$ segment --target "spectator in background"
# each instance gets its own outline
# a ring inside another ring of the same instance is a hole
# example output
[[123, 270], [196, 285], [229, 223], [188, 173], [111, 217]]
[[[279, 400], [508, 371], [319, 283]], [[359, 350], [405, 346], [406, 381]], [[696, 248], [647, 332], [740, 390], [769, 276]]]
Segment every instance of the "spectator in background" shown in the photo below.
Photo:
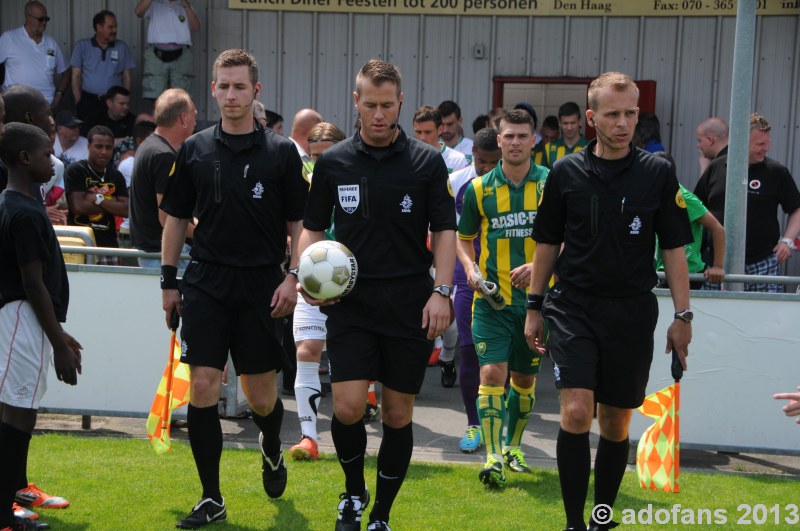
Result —
[[[166, 221], [167, 213], [159, 209], [179, 147], [192, 133], [196, 125], [196, 109], [188, 93], [182, 89], [168, 89], [155, 101], [155, 132], [143, 141], [138, 150], [134, 162], [130, 191], [130, 228], [133, 247], [146, 252], [161, 252], [163, 226]], [[157, 258], [138, 258], [139, 266], [150, 268], [159, 268], [162, 262]], [[192, 239], [195, 226], [193, 222], [188, 224], [187, 238]], [[190, 247], [185, 243], [180, 253], [188, 254]], [[181, 261], [178, 268], [185, 269], [188, 261]]]
[[85, 160], [88, 156], [88, 142], [86, 138], [80, 135], [80, 127], [83, 121], [76, 118], [72, 111], [65, 110], [57, 113], [55, 118], [56, 134], [54, 145], [54, 153], [66, 166], [79, 160]]
[[[135, 124], [133, 133], [134, 145], [134, 149], [130, 152], [126, 152], [125, 157], [120, 160], [117, 168], [124, 178], [129, 192], [129, 199], [131, 194], [131, 182], [135, 159], [135, 155], [139, 146], [143, 143], [145, 139], [153, 133], [156, 127], [155, 123], [148, 121], [143, 121]], [[131, 248], [130, 224], [129, 215], [125, 215], [119, 227], [118, 234], [118, 240], [121, 248]], [[121, 259], [121, 265], [137, 267], [138, 263], [136, 259], [126, 258]]]
[[696, 131], [697, 147], [700, 154], [699, 163], [701, 175], [705, 170], [711, 161], [723, 155], [727, 155], [728, 145], [729, 127], [723, 119], [716, 117], [712, 117], [705, 120], [698, 125]]
[[294, 118], [289, 138], [295, 145], [303, 163], [303, 177], [310, 183], [310, 175], [313, 170], [313, 162], [308, 154], [309, 148], [308, 136], [310, 132], [315, 126], [323, 121], [322, 117], [318, 112], [313, 109], [307, 108], [297, 112]]
[[490, 126], [496, 129], [499, 127], [499, 120], [508, 112], [504, 108], [500, 107], [495, 107], [497, 108], [492, 109], [489, 114]]
[[490, 120], [489, 115], [485, 114], [481, 114], [474, 119], [472, 124], [473, 134], [477, 134], [478, 131], [482, 129], [492, 127]]
[[[782, 393], [774, 394], [773, 398], [777, 400], [789, 400], [789, 404], [782, 407], [782, 409], [786, 416], [791, 417], [800, 415], [800, 392], [791, 392], [789, 393]], [[795, 421], [800, 425], [800, 418]], [[798, 387], [798, 391], [800, 391], [800, 387]]]
[[80, 40], [75, 44], [70, 61], [72, 69], [72, 90], [78, 118], [92, 122], [101, 116], [106, 110], [105, 100], [107, 91], [114, 86], [121, 86], [130, 91], [131, 86], [131, 70], [135, 68], [135, 61], [133, 55], [125, 42], [117, 39], [117, 19], [113, 12], [103, 9], [93, 17], [94, 38]]
[[253, 116], [262, 126], [267, 127], [267, 123], [266, 110], [263, 104], [259, 100], [254, 100], [253, 105]]
[[154, 100], [167, 88], [176, 87], [189, 91], [194, 77], [191, 32], [198, 32], [201, 27], [200, 19], [188, 0], [140, 0], [135, 9], [136, 17], [149, 19], [147, 34], [147, 47], [144, 52], [144, 66], [142, 78], [142, 97]]
[[[771, 125], [762, 115], [752, 114], [750, 120], [749, 163], [747, 179], [747, 218], [745, 252], [745, 273], [751, 275], [765, 275], [776, 276], [780, 274], [779, 266], [788, 259], [794, 247], [794, 240], [800, 232], [800, 193], [792, 176], [786, 167], [766, 155], [771, 146], [770, 134]], [[701, 177], [696, 186], [694, 192], [720, 222], [724, 224], [726, 184], [727, 178], [727, 154], [713, 160]], [[783, 293], [783, 286], [779, 284], [756, 283], [744, 285], [745, 291]], [[777, 215], [779, 205], [789, 217], [782, 237]]]
[[[116, 222], [114, 216], [124, 217], [128, 215], [128, 193], [124, 178], [118, 170], [108, 167], [113, 151], [113, 135], [107, 127], [96, 126], [90, 130], [88, 135], [89, 155], [87, 159], [70, 164], [65, 173], [65, 189], [69, 206], [68, 224], [93, 228], [96, 243], [98, 247], [118, 248]], [[106, 256], [97, 256], [99, 265], [119, 265], [118, 257]]]
[[[24, 25], [19, 28], [7, 31], [0, 36], [0, 61], [5, 67], [5, 79], [2, 87], [3, 91], [15, 84], [23, 84], [38, 90], [53, 107], [58, 107], [64, 92], [70, 84], [70, 75], [69, 66], [56, 41], [44, 32], [50, 19], [45, 6], [37, 1], [30, 1], [24, 5]], [[54, 74], [61, 74], [57, 89], [54, 81]]]
[[106, 104], [106, 112], [102, 113], [94, 122], [84, 122], [81, 128], [82, 133], [85, 131], [88, 140], [88, 130], [99, 124], [111, 130], [115, 142], [115, 146], [119, 144], [123, 139], [132, 135], [135, 122], [135, 115], [129, 111], [131, 95], [129, 90], [121, 86], [113, 86], [107, 91], [105, 100]]
[[277, 134], [282, 135], [284, 134], [283, 125], [284, 120], [282, 116], [274, 111], [267, 110], [265, 111], [266, 119], [266, 127], [270, 129]]
[[668, 152], [661, 141], [660, 126], [660, 122], [657, 116], [651, 112], [642, 112], [639, 116], [634, 135], [634, 144], [649, 153]]
[[[59, 200], [63, 197], [64, 189], [63, 177], [64, 179], [65, 166], [63, 162], [51, 153], [50, 156], [54, 171], [53, 175], [50, 180], [42, 185], [41, 191], [44, 198], [46, 210], [49, 218], [54, 225], [66, 225], [67, 222], [66, 207], [65, 201], [59, 206]], [[48, 136], [52, 147], [55, 140], [55, 123], [52, 116], [48, 116], [50, 125]]]

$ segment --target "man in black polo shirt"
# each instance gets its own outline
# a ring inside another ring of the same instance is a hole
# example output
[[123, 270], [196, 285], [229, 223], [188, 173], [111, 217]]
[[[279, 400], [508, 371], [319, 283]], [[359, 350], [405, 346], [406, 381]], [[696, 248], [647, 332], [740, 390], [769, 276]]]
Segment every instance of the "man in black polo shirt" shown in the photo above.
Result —
[[[632, 146], [631, 142], [638, 115], [638, 88], [626, 74], [611, 72], [600, 75], [589, 87], [587, 119], [597, 130], [597, 140], [588, 144], [584, 150], [556, 162], [549, 174], [531, 237], [537, 242], [534, 258], [525, 333], [531, 348], [544, 349], [544, 315], [549, 325], [548, 349], [554, 364], [556, 386], [560, 389], [561, 421], [557, 444], [557, 460], [568, 529], [586, 530], [583, 514], [590, 472], [589, 434], [596, 399], [600, 436], [595, 463], [595, 506], [613, 506], [627, 463], [629, 427], [632, 411], [643, 403], [654, 347], [653, 333], [658, 319], [658, 302], [651, 291], [657, 281], [653, 260], [657, 234], [676, 313], [667, 333], [667, 353], [676, 350], [684, 367], [691, 335], [688, 274], [683, 245], [693, 240], [683, 198], [671, 165]], [[612, 528], [612, 522], [598, 523], [592, 518], [589, 530]], [[553, 271], [560, 281], [543, 297]]]
[[[455, 262], [455, 210], [452, 192], [448, 192], [448, 172], [438, 151], [408, 136], [397, 124], [402, 98], [400, 73], [394, 65], [373, 59], [363, 67], [356, 78], [355, 105], [362, 125], [354, 136], [327, 150], [316, 162], [299, 249], [324, 238], [323, 231], [330, 226], [333, 213], [337, 240], [352, 250], [359, 263], [359, 278], [353, 291], [336, 304], [323, 306], [328, 328], [327, 346], [330, 362], [334, 414], [331, 431], [339, 460], [345, 474], [346, 488], [338, 507], [337, 530], [357, 530], [370, 498], [364, 479], [364, 461], [367, 439], [362, 418], [370, 379], [382, 382], [383, 437], [378, 455], [377, 491], [368, 530], [388, 529], [389, 512], [407, 471], [413, 448], [412, 420], [414, 397], [421, 388], [433, 340], [450, 326], [450, 288]], [[436, 281], [428, 274], [435, 255]], [[425, 247], [430, 226], [432, 253]], [[304, 294], [308, 303], [321, 304]]]
[[[301, 174], [301, 161], [291, 141], [266, 131], [253, 117], [251, 104], [261, 89], [255, 58], [244, 50], [226, 50], [214, 61], [212, 91], [222, 113], [220, 123], [189, 138], [179, 150], [172, 177], [168, 182], [160, 208], [167, 213], [162, 244], [162, 298], [167, 320], [176, 308], [182, 315], [182, 361], [190, 365], [191, 399], [188, 409], [189, 438], [203, 489], [202, 497], [190, 514], [176, 525], [180, 528], [194, 528], [227, 518], [225, 504], [219, 488], [219, 464], [222, 448], [222, 434], [217, 409], [223, 372], [229, 350], [260, 435], [263, 487], [271, 499], [283, 495], [287, 477], [279, 436], [284, 407], [276, 392], [276, 373], [283, 359], [273, 319], [293, 312], [296, 301], [296, 276], [284, 276], [280, 267], [285, 255], [287, 232], [292, 238], [292, 263], [297, 261], [296, 249], [308, 187]], [[195, 229], [190, 263], [183, 277], [182, 294], [177, 290], [176, 269], [188, 226], [195, 214], [200, 220]]]

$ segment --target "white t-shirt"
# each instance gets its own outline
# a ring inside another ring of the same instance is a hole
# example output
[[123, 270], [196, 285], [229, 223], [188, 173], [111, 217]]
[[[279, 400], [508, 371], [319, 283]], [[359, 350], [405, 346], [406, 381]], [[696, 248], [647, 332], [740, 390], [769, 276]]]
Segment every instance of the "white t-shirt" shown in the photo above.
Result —
[[[460, 189], [477, 176], [477, 173], [473, 164], [470, 165], [460, 170], [451, 173], [449, 177], [450, 185], [454, 195], [457, 199]], [[457, 223], [460, 219], [460, 214], [457, 209], [456, 211]]]
[[440, 152], [445, 162], [449, 174], [468, 166], [468, 162], [464, 156], [464, 155], [452, 149], [441, 143], [440, 142], [441, 147]]
[[[117, 170], [122, 174], [125, 180], [128, 190], [130, 190], [131, 184], [131, 180], [134, 164], [134, 156], [129, 156], [119, 163]], [[129, 228], [129, 218], [126, 216], [120, 226], [120, 229], [124, 228], [127, 229]]]
[[473, 140], [469, 138], [462, 136], [460, 140], [452, 149], [457, 151], [464, 155], [468, 162], [468, 163], [472, 163]]
[[88, 141], [86, 137], [80, 136], [73, 145], [69, 149], [65, 151], [62, 148], [57, 134], [56, 136], [54, 146], [54, 154], [67, 165], [77, 161], [88, 159]]
[[5, 63], [5, 79], [3, 85], [3, 90], [15, 84], [22, 84], [30, 86], [40, 91], [48, 102], [52, 103], [55, 93], [54, 74], [66, 71], [69, 66], [58, 45], [54, 39], [48, 35], [44, 34], [39, 45], [29, 36], [24, 27], [20, 27], [3, 33], [0, 37], [0, 63]]
[[147, 34], [147, 44], [173, 44], [188, 45], [192, 44], [187, 15], [180, 1], [154, 0], [143, 17], [150, 19]]

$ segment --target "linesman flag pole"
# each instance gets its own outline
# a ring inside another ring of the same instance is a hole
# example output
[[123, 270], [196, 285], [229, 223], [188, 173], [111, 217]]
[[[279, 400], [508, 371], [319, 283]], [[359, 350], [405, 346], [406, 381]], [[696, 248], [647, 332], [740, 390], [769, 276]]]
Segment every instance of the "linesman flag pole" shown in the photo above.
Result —
[[171, 316], [170, 321], [171, 337], [167, 364], [158, 387], [147, 421], [147, 432], [156, 454], [163, 454], [171, 449], [170, 433], [171, 411], [189, 402], [189, 373], [188, 366], [180, 362], [181, 352], [181, 346], [177, 339], [177, 330], [180, 320], [179, 314], [175, 310]]
[[646, 397], [643, 404], [638, 408], [639, 412], [654, 419], [654, 424], [647, 429], [639, 440], [636, 459], [637, 471], [641, 487], [668, 492], [680, 492], [679, 480], [680, 466], [680, 381], [683, 375], [683, 370], [677, 353], [673, 348], [671, 371], [675, 383]]

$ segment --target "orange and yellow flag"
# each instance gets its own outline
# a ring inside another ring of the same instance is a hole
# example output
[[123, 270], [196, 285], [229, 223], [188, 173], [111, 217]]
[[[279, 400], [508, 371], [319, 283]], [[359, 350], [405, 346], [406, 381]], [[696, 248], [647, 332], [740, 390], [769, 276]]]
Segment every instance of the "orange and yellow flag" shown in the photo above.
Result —
[[172, 359], [168, 362], [156, 393], [146, 425], [149, 438], [157, 454], [163, 454], [171, 449], [170, 430], [171, 411], [189, 402], [189, 391], [190, 383], [188, 366], [180, 362], [181, 350], [180, 344], [173, 333], [172, 340]]
[[680, 446], [680, 382], [676, 381], [673, 385], [647, 396], [638, 411], [643, 414], [654, 419], [654, 424], [645, 431], [638, 443], [636, 462], [641, 487], [668, 492], [680, 492], [679, 480], [680, 466], [679, 452]]

